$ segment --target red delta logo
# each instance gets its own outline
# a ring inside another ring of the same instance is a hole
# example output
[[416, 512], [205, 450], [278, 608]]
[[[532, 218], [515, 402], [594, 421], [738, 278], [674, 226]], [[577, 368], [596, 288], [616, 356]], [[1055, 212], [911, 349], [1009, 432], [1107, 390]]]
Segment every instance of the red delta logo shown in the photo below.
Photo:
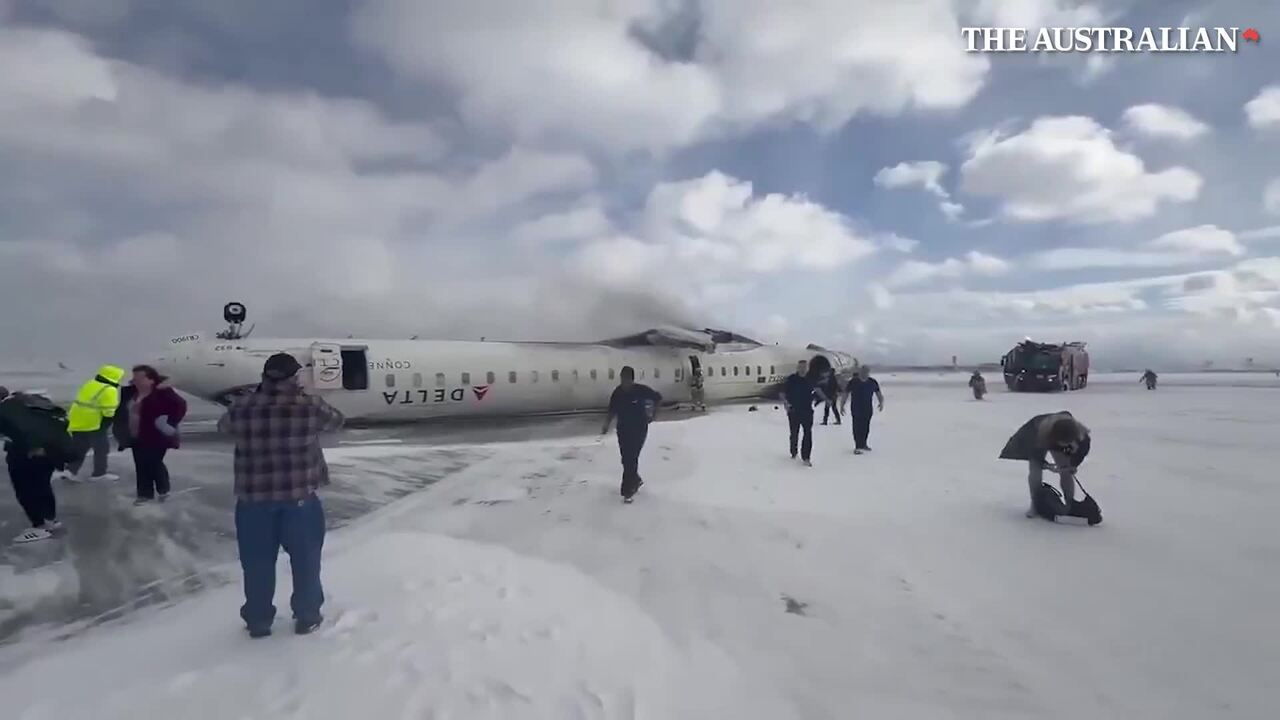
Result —
[[487, 385], [483, 385], [481, 386], [473, 386], [472, 389], [475, 396], [477, 400], [483, 400], [489, 390], [491, 386]]
[[1242, 33], [1241, 37], [1247, 41], [1257, 43], [1260, 41], [1260, 34], [1258, 30], [1254, 28], [1248, 28]]

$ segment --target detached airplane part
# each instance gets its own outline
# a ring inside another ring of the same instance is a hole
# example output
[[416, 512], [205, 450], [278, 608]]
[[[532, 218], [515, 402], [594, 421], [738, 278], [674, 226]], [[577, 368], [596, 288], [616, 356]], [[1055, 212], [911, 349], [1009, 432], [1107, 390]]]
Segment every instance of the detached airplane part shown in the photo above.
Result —
[[594, 343], [328, 339], [249, 339], [238, 332], [246, 316], [242, 305], [226, 315], [231, 327], [210, 337], [200, 332], [171, 338], [169, 353], [155, 362], [181, 390], [224, 405], [257, 386], [265, 359], [276, 352], [288, 352], [302, 364], [301, 381], [352, 419], [369, 422], [408, 422], [439, 418], [565, 414], [605, 410], [622, 366], [633, 366], [637, 380], [662, 393], [666, 405], [691, 402], [693, 373], [702, 372], [704, 400], [708, 403], [775, 396], [783, 380], [801, 359], [846, 370], [853, 360], [846, 354], [832, 351], [768, 346], [729, 331], [658, 328], [633, 335]]

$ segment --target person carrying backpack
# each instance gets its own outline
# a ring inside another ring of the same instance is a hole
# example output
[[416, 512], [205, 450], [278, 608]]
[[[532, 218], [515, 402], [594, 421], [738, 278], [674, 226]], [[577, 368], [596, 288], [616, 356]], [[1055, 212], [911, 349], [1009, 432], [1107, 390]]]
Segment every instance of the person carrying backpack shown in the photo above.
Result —
[[[1063, 515], [1073, 515], [1077, 502], [1074, 497], [1076, 485], [1075, 473], [1090, 451], [1091, 438], [1089, 429], [1073, 417], [1069, 411], [1038, 415], [1026, 422], [1010, 437], [1000, 454], [999, 459], [1023, 460], [1028, 462], [1028, 484], [1030, 503], [1026, 516], [1030, 518], [1047, 515], [1042, 510], [1044, 469], [1051, 469], [1058, 473], [1062, 493]], [[1046, 456], [1052, 456], [1051, 464]]]
[[17, 500], [32, 526], [14, 539], [18, 544], [50, 539], [53, 532], [63, 529], [58, 520], [56, 501], [51, 482], [54, 471], [64, 466], [71, 448], [65, 412], [46, 398], [22, 393], [10, 394], [6, 388], [0, 386], [0, 434], [7, 438], [4, 446], [7, 467]]

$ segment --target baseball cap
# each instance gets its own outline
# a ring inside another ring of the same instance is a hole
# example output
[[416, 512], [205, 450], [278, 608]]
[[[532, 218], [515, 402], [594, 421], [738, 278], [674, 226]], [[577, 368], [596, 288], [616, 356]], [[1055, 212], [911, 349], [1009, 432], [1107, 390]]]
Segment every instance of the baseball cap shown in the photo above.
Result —
[[285, 353], [277, 353], [267, 359], [263, 368], [263, 376], [268, 379], [275, 380], [284, 380], [293, 377], [301, 369], [301, 365], [292, 355]]

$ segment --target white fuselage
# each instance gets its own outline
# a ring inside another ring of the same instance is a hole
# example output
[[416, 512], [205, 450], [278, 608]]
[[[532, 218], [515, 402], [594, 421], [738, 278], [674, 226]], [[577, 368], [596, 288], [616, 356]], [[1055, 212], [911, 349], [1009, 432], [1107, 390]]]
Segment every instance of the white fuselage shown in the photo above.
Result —
[[601, 344], [399, 340], [223, 339], [189, 335], [172, 339], [169, 353], [158, 362], [180, 390], [221, 404], [257, 385], [265, 359], [276, 352], [289, 352], [303, 364], [302, 383], [354, 420], [402, 422], [444, 417], [556, 414], [604, 410], [618, 381], [617, 374], [625, 365], [635, 369], [636, 380], [660, 392], [666, 404], [691, 400], [691, 377], [695, 365], [702, 368], [704, 400], [712, 402], [769, 396], [800, 361], [823, 355], [840, 370], [850, 361], [843, 353], [754, 345], [718, 345], [711, 351], [662, 346], [617, 347]]

